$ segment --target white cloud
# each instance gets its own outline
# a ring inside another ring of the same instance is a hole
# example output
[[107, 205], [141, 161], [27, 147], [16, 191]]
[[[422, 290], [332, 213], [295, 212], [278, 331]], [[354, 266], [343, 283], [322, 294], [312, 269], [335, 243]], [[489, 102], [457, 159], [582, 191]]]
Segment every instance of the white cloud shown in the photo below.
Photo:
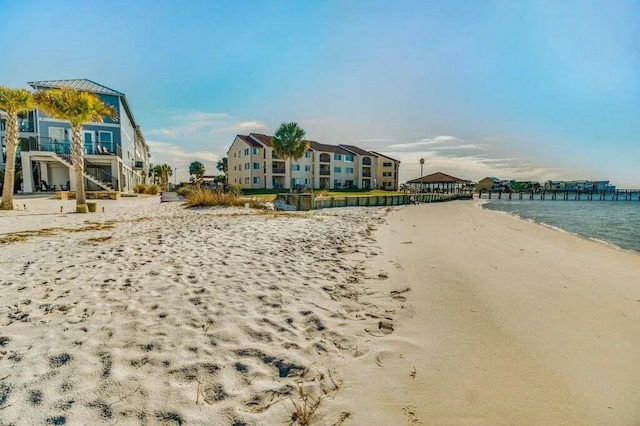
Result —
[[396, 150], [402, 150], [424, 146], [434, 145], [456, 140], [458, 140], [455, 137], [446, 135], [442, 135], [431, 138], [426, 138], [416, 142], [404, 143], [390, 145], [387, 149]]

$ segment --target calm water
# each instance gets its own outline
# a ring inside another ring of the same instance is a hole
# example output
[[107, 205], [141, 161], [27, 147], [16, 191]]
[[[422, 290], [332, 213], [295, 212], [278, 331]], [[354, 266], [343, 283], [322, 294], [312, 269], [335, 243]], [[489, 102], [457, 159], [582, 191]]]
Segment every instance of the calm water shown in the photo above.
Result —
[[484, 208], [503, 211], [528, 219], [586, 237], [603, 241], [613, 244], [621, 248], [640, 252], [640, 201], [569, 201], [557, 200], [553, 201], [525, 200], [492, 200]]

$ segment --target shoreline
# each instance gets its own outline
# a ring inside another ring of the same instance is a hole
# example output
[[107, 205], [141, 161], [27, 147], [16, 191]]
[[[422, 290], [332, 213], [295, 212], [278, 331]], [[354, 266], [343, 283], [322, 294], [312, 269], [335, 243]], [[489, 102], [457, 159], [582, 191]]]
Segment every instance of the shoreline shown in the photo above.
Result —
[[[369, 407], [354, 414], [374, 424], [377, 418], [389, 422], [402, 418], [409, 424], [605, 424], [636, 425], [640, 419], [640, 381], [632, 379], [640, 375], [640, 337], [638, 330], [640, 291], [636, 284], [640, 271], [637, 254], [621, 251], [500, 212], [484, 209], [470, 203], [455, 202], [399, 208], [390, 214], [387, 227], [376, 234], [384, 252], [380, 262], [401, 265], [390, 273], [389, 284], [399, 286], [409, 283], [413, 290], [405, 295], [410, 308], [397, 321], [394, 333], [384, 342], [375, 342], [384, 366], [373, 363], [350, 366], [355, 372], [344, 397], [353, 405]], [[584, 266], [584, 259], [599, 259], [592, 265]]]
[[531, 218], [524, 217], [512, 211], [488, 208], [487, 206], [492, 203], [492, 200], [480, 199], [482, 200], [477, 200], [480, 208], [487, 210], [503, 213], [512, 217], [532, 223], [534, 223], [553, 230], [587, 240], [621, 251], [629, 253], [634, 253], [640, 255], [640, 249], [629, 248], [625, 248], [611, 241], [582, 234], [574, 231], [568, 230], [560, 226], [554, 225]]

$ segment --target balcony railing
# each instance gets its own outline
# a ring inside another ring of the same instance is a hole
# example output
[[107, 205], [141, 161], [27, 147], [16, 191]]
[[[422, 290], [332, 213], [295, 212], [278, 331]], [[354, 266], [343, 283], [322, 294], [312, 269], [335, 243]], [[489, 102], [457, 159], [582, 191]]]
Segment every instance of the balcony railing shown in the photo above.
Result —
[[320, 175], [323, 176], [329, 176], [330, 174], [330, 169], [320, 169], [319, 172]]
[[285, 168], [274, 168], [276, 167], [272, 168], [272, 174], [285, 174]]
[[[36, 151], [53, 152], [59, 155], [71, 155], [71, 141], [67, 140], [60, 140], [44, 137], [33, 138], [23, 139], [21, 146], [21, 151]], [[84, 144], [84, 155], [116, 155], [121, 157], [121, 147], [117, 143], [89, 142]]]
[[[36, 132], [35, 131], [34, 123], [33, 121], [18, 119], [18, 128], [19, 132], [32, 133]], [[6, 129], [6, 120], [2, 119], [4, 120], [0, 120], [0, 131], [5, 131]]]

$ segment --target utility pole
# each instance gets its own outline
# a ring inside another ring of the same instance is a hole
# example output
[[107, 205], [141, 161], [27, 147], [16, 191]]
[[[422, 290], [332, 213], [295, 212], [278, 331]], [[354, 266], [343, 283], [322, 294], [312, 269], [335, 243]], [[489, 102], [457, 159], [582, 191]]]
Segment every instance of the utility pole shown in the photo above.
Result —
[[424, 158], [420, 158], [421, 176], [421, 192], [424, 192], [423, 173], [423, 166], [425, 161]]

